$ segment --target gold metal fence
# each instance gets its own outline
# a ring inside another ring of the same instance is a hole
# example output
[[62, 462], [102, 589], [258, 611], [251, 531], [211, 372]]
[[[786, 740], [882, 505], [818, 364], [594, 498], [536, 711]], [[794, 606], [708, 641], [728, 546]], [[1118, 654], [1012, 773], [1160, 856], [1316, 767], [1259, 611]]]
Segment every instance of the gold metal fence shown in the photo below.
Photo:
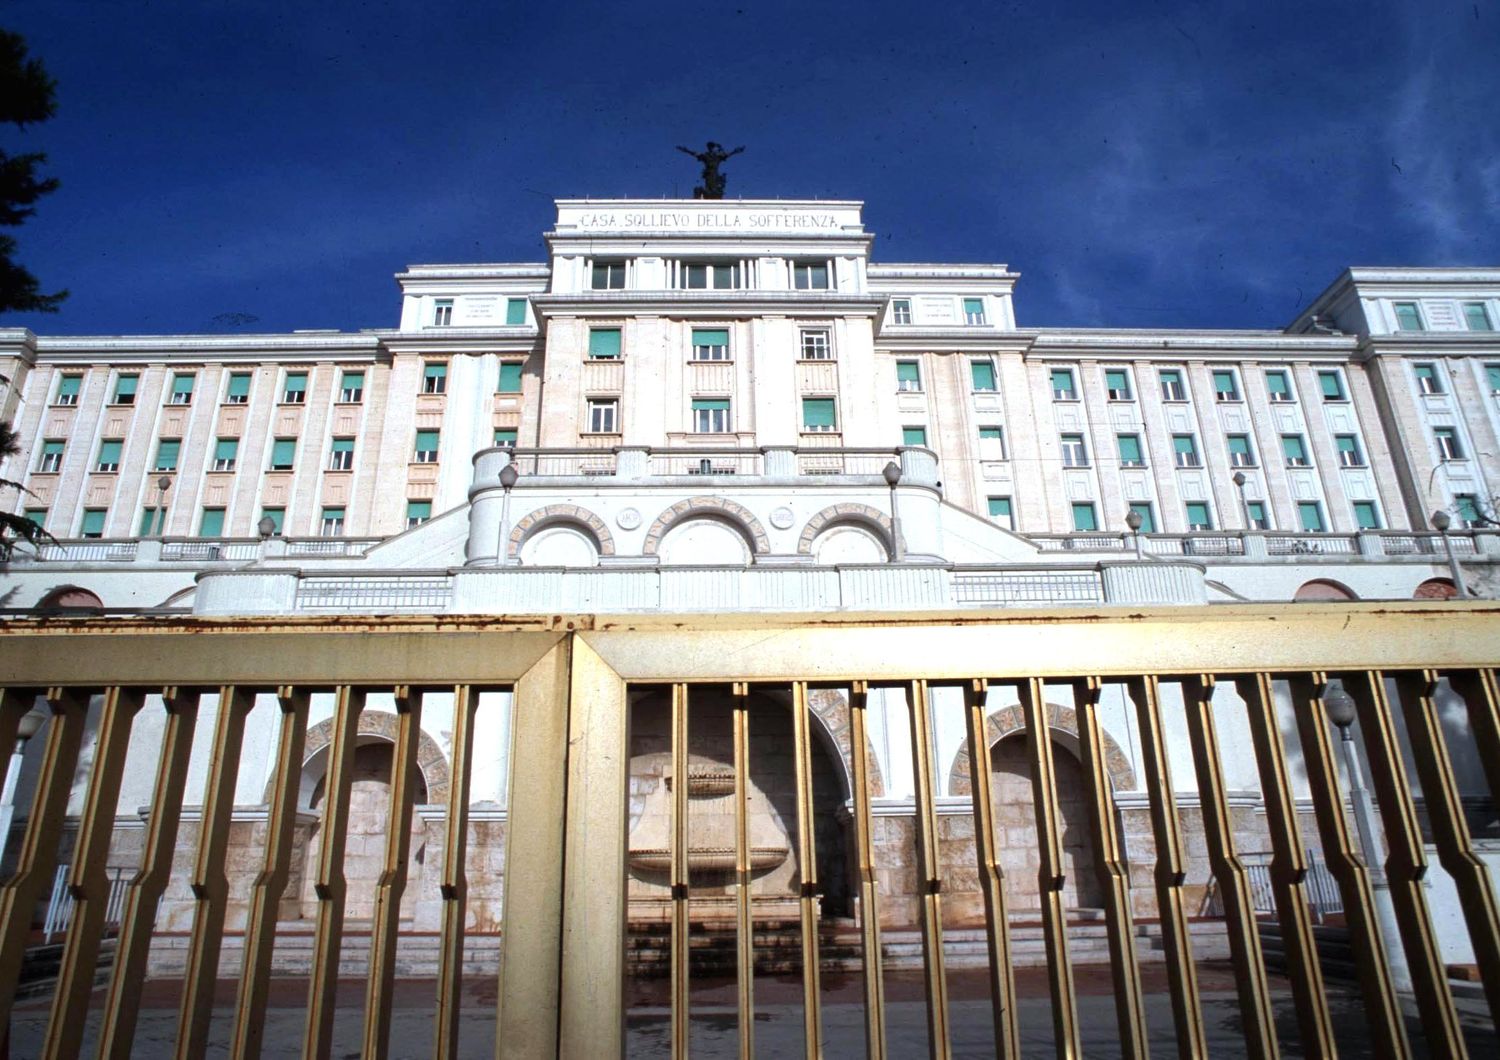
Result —
[[[497, 1055], [607, 1057], [623, 1053], [631, 689], [669, 689], [671, 729], [671, 1053], [685, 1057], [689, 1042], [688, 740], [697, 696], [713, 685], [732, 697], [738, 1051], [755, 1049], [754, 927], [747, 787], [758, 689], [791, 696], [804, 1052], [824, 1052], [809, 695], [821, 687], [847, 694], [854, 874], [861, 910], [866, 1055], [889, 1056], [867, 710], [875, 689], [901, 688], [910, 719], [922, 990], [930, 1055], [952, 1054], [931, 713], [936, 688], [962, 688], [995, 1055], [1022, 1056], [1005, 875], [993, 813], [986, 697], [995, 688], [1013, 689], [1028, 732], [1047, 733], [1045, 687], [1070, 686], [1103, 900], [1118, 1048], [1125, 1057], [1148, 1056], [1147, 999], [1099, 704], [1104, 689], [1124, 689], [1140, 734], [1140, 763], [1155, 849], [1154, 888], [1176, 1052], [1186, 1058], [1210, 1053], [1184, 892], [1188, 862], [1163, 715], [1163, 686], [1180, 690], [1209, 863], [1222, 900], [1245, 1053], [1335, 1055], [1336, 1036], [1303, 881], [1309, 869], [1275, 699], [1289, 693], [1323, 852], [1341, 891], [1370, 1041], [1377, 1056], [1407, 1057], [1416, 1032], [1433, 1055], [1465, 1056], [1467, 1046], [1425, 895], [1426, 842], [1402, 752], [1415, 764], [1432, 844], [1456, 888], [1493, 1022], [1500, 1011], [1500, 923], [1493, 880], [1475, 850], [1437, 711], [1440, 684], [1461, 698], [1493, 799], [1500, 795], [1500, 610], [1484, 603], [940, 615], [676, 616], [326, 621], [85, 620], [10, 624], [0, 635], [0, 748], [12, 745], [21, 718], [41, 696], [52, 716], [14, 876], [0, 888], [0, 1020], [8, 1026], [36, 906], [50, 884], [92, 700], [100, 722], [68, 882], [75, 905], [45, 1035], [44, 1056], [77, 1056], [92, 1005], [100, 1017], [99, 1055], [127, 1056], [133, 1044], [158, 900], [169, 880], [200, 693], [219, 697], [192, 884], [195, 905], [178, 1018], [177, 1056], [203, 1056], [214, 1011], [228, 887], [224, 857], [248, 712], [259, 694], [274, 694], [280, 713], [262, 869], [254, 882], [232, 1024], [232, 1056], [261, 1055], [279, 900], [285, 890], [310, 694], [331, 691], [335, 704], [315, 887], [317, 910], [303, 1055], [330, 1056], [344, 916], [344, 852], [361, 697], [372, 689], [395, 695], [397, 720], [384, 869], [377, 887], [365, 997], [362, 1056], [389, 1055], [401, 895], [404, 891], [424, 691], [454, 695], [433, 1053], [456, 1056], [460, 1046], [469, 784], [480, 749], [472, 737], [479, 692], [514, 691]], [[1295, 1042], [1279, 1036], [1248, 873], [1236, 850], [1213, 699], [1215, 687], [1231, 684], [1246, 712], [1272, 852], [1270, 868], [1296, 1018]], [[1353, 697], [1388, 848], [1387, 878], [1412, 984], [1409, 1018], [1390, 972], [1368, 869], [1348, 829], [1333, 742], [1321, 701], [1335, 678]], [[1052, 740], [1027, 740], [1041, 864], [1038, 880], [1053, 1052], [1081, 1056], [1077, 991], [1063, 900], [1065, 877]], [[150, 695], [165, 712], [141, 870], [130, 884], [108, 990], [96, 1000], [93, 983], [109, 886], [106, 864], [131, 731]]]

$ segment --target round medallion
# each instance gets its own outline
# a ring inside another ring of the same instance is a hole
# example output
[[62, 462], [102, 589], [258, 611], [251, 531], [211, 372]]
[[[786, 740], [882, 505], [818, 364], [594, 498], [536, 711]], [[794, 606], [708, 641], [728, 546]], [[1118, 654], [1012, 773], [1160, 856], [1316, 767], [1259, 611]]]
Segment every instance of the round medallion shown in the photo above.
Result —
[[773, 510], [770, 516], [770, 522], [775, 528], [783, 530], [790, 528], [793, 524], [795, 517], [793, 511], [788, 507], [783, 506]]
[[634, 508], [625, 508], [618, 513], [615, 520], [618, 526], [625, 530], [633, 530], [641, 524], [641, 514]]

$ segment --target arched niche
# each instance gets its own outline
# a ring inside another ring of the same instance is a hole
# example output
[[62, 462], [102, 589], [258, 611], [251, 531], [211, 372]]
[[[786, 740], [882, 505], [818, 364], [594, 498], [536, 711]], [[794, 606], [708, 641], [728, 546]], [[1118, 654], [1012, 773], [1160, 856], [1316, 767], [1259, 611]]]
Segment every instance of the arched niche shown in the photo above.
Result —
[[104, 607], [102, 600], [96, 593], [80, 586], [70, 584], [56, 587], [44, 595], [33, 609], [38, 612], [91, 612], [102, 611]]
[[1358, 600], [1357, 595], [1349, 588], [1334, 579], [1312, 579], [1300, 586], [1294, 595], [1293, 600], [1300, 602], [1339, 601]]
[[669, 529], [663, 537], [658, 550], [658, 562], [664, 566], [742, 566], [750, 563], [751, 555], [750, 546], [739, 529], [728, 521], [710, 515], [683, 520]]
[[1419, 584], [1413, 594], [1414, 599], [1444, 600], [1456, 598], [1458, 594], [1457, 589], [1453, 581], [1448, 578], [1437, 577], [1426, 580]]
[[585, 508], [570, 504], [556, 504], [535, 510], [520, 518], [509, 533], [507, 543], [508, 555], [512, 560], [524, 554], [524, 546], [531, 537], [554, 527], [564, 526], [591, 539], [596, 556], [611, 556], [615, 554], [615, 543], [607, 525], [597, 514]]
[[[892, 553], [892, 524], [889, 515], [872, 506], [856, 503], [842, 503], [824, 508], [809, 519], [799, 536], [798, 551], [804, 555], [818, 555], [818, 543], [839, 528], [850, 527], [862, 530], [879, 543], [882, 554], [873, 562], [884, 562]], [[826, 562], [819, 556], [819, 563]]]
[[[1048, 702], [1046, 706], [1049, 732], [1053, 741], [1081, 761], [1076, 710], [1072, 707]], [[1135, 791], [1136, 779], [1128, 758], [1124, 751], [1109, 733], [1103, 732], [1105, 764], [1113, 792]], [[992, 711], [986, 719], [986, 738], [991, 749], [1002, 739], [1026, 731], [1024, 712], [1019, 705], [1012, 704]], [[948, 793], [952, 795], [967, 795], [971, 793], [971, 764], [966, 740], [955, 755], [950, 767]]]
[[714, 519], [738, 533], [751, 556], [765, 555], [770, 549], [768, 536], [759, 520], [744, 506], [726, 498], [707, 496], [700, 496], [679, 501], [659, 514], [647, 530], [643, 543], [642, 554], [648, 556], [659, 556], [665, 540], [669, 533], [685, 520], [703, 518]]
[[563, 523], [548, 526], [530, 535], [522, 544], [519, 558], [522, 566], [585, 568], [597, 566], [599, 561], [598, 547], [595, 538], [578, 525]]
[[[327, 771], [327, 762], [334, 732], [334, 719], [328, 718], [308, 728], [304, 748], [298, 802], [300, 808], [307, 809]], [[426, 800], [430, 803], [446, 803], [450, 786], [450, 772], [446, 756], [436, 742], [426, 733], [419, 729], [417, 762], [426, 790]], [[399, 718], [395, 713], [375, 710], [363, 710], [359, 716], [356, 746], [382, 742], [393, 744], [397, 741]], [[275, 777], [268, 782], [263, 802], [271, 803]]]

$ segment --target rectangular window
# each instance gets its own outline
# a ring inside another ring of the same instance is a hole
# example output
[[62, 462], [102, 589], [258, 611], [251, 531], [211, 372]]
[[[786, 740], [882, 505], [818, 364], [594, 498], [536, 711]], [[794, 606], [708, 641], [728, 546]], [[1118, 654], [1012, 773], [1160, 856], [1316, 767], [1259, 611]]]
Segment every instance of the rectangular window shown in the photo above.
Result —
[[963, 302], [965, 321], [966, 325], [982, 325], [986, 323], [984, 303], [982, 298], [964, 298]]
[[1226, 437], [1227, 449], [1229, 454], [1231, 467], [1255, 467], [1256, 463], [1249, 436], [1244, 434], [1231, 434]]
[[339, 402], [349, 404], [360, 403], [362, 399], [364, 380], [364, 371], [343, 371], [341, 378]]
[[453, 299], [438, 299], [434, 301], [433, 326], [450, 326], [452, 322], [453, 304]]
[[1473, 494], [1458, 494], [1454, 497], [1455, 502], [1454, 507], [1459, 518], [1465, 526], [1472, 528], [1480, 525], [1482, 521], [1477, 496]]
[[705, 399], [700, 398], [692, 400], [693, 431], [697, 433], [726, 433], [732, 430], [730, 403], [729, 399]]
[[1433, 430], [1441, 461], [1463, 459], [1464, 453], [1455, 428], [1449, 427], [1438, 427]]
[[281, 507], [264, 507], [261, 511], [260, 521], [270, 519], [272, 528], [272, 536], [282, 536], [285, 518], [285, 509]]
[[204, 508], [201, 515], [198, 536], [205, 538], [215, 538], [223, 536], [225, 513], [225, 508]]
[[590, 399], [588, 403], [588, 423], [587, 430], [592, 433], [618, 433], [619, 406], [617, 399]]
[[80, 529], [80, 536], [84, 538], [101, 538], [104, 533], [107, 509], [84, 509]]
[[589, 333], [588, 357], [595, 359], [618, 359], [621, 355], [621, 328], [592, 328]]
[[1322, 515], [1321, 506], [1318, 502], [1305, 502], [1298, 502], [1298, 509], [1301, 528], [1304, 532], [1321, 533], [1325, 529]]
[[1348, 467], [1365, 467], [1365, 459], [1360, 447], [1358, 437], [1351, 434], [1340, 434], [1334, 436], [1341, 466]]
[[721, 361], [729, 359], [729, 336], [728, 329], [711, 329], [695, 328], [691, 330], [692, 357], [693, 361]]
[[830, 290], [829, 269], [827, 262], [816, 263], [794, 263], [793, 270], [794, 288], [800, 290]]
[[835, 403], [832, 398], [803, 398], [802, 403], [802, 429], [807, 432], [832, 432], [836, 430]]
[[96, 467], [97, 472], [118, 472], [123, 442], [119, 440], [101, 440]]
[[1095, 506], [1092, 502], [1075, 502], [1071, 504], [1073, 527], [1074, 531], [1081, 532], [1097, 531], [1098, 527]]
[[214, 455], [213, 470], [217, 472], [229, 472], [235, 469], [237, 461], [238, 439], [232, 438], [220, 438], [216, 440]]
[[902, 427], [902, 444], [908, 446], [926, 446], [927, 442], [926, 427], [917, 425]]
[[1295, 400], [1291, 390], [1287, 373], [1279, 370], [1266, 372], [1266, 382], [1271, 402], [1287, 403]]
[[502, 362], [499, 367], [499, 374], [497, 388], [498, 393], [520, 393], [522, 388], [522, 362]]
[[1186, 395], [1180, 370], [1160, 370], [1159, 379], [1162, 397], [1163, 401], [1186, 401]]
[[617, 290], [624, 289], [625, 283], [626, 266], [623, 260], [613, 262], [594, 262], [591, 267], [590, 286], [592, 290]]
[[1186, 502], [1185, 507], [1185, 515], [1189, 531], [1194, 532], [1200, 532], [1213, 530], [1208, 504], [1204, 502]]
[[290, 373], [286, 375], [282, 398], [282, 404], [305, 404], [307, 384], [307, 374], [304, 372]]
[[425, 500], [409, 500], [407, 505], [406, 524], [408, 529], [418, 526], [430, 519], [432, 512], [432, 502]]
[[54, 405], [65, 406], [76, 406], [78, 402], [82, 380], [82, 375], [62, 375], [59, 380], [58, 388], [54, 400]]
[[994, 364], [990, 360], [972, 359], [970, 363], [972, 388], [974, 392], [993, 392], [997, 390]]
[[427, 394], [442, 394], [446, 392], [447, 362], [425, 362], [424, 366], [423, 383], [423, 392]]
[[1128, 372], [1123, 369], [1110, 369], [1105, 371], [1105, 383], [1108, 400], [1129, 401], [1133, 398]]
[[58, 473], [61, 469], [64, 452], [65, 442], [61, 440], [45, 440], [43, 446], [38, 471], [42, 473]]
[[436, 430], [417, 430], [415, 437], [413, 460], [418, 463], [434, 463], [438, 462], [439, 440], [440, 432]]
[[322, 509], [320, 528], [320, 535], [324, 537], [334, 537], [342, 535], [344, 529], [345, 511], [344, 507], [326, 507]]
[[135, 374], [122, 374], [117, 377], [112, 404], [121, 405], [134, 405], [137, 392], [139, 376]]
[[1462, 305], [1467, 328], [1472, 331], [1482, 331], [1487, 332], [1494, 329], [1488, 313], [1487, 307], [1481, 302], [1473, 302]]
[[898, 391], [904, 391], [913, 392], [922, 390], [919, 362], [915, 361], [896, 361], [896, 368]]
[[527, 300], [523, 298], [509, 298], [507, 302], [505, 323], [509, 326], [525, 325]]
[[1232, 370], [1216, 370], [1211, 374], [1217, 402], [1232, 402], [1241, 400], [1235, 376]]
[[187, 405], [191, 403], [192, 396], [195, 383], [195, 374], [174, 374], [169, 400], [170, 405]]
[[1320, 389], [1325, 402], [1345, 401], [1346, 396], [1340, 373], [1336, 371], [1319, 371], [1318, 376]]
[[349, 471], [353, 470], [355, 438], [334, 438], [331, 443], [329, 470], [336, 471]]
[[270, 470], [289, 470], [293, 467], [295, 458], [296, 440], [292, 438], [278, 438], [273, 441], [272, 453], [269, 466]]
[[832, 353], [830, 339], [830, 332], [826, 329], [802, 329], [800, 333], [800, 342], [801, 358], [805, 360], [832, 360]]
[[1154, 508], [1150, 502], [1137, 502], [1129, 505], [1129, 510], [1138, 514], [1141, 519], [1140, 533], [1149, 534], [1157, 532], [1154, 516]]
[[679, 281], [680, 286], [687, 289], [707, 289], [728, 290], [740, 288], [740, 269], [738, 263], [684, 263], [680, 266]]
[[1173, 435], [1173, 446], [1175, 463], [1178, 468], [1196, 468], [1201, 466], [1195, 440], [1192, 435]]
[[1359, 530], [1379, 530], [1381, 526], [1377, 506], [1374, 501], [1354, 501], [1352, 507], [1356, 523]]
[[1399, 331], [1421, 331], [1425, 330], [1423, 322], [1417, 304], [1412, 302], [1397, 302], [1393, 306]]
[[1014, 529], [1012, 498], [1007, 496], [993, 496], [987, 498], [988, 512], [990, 517], [1010, 529]]
[[229, 376], [224, 403], [231, 404], [247, 404], [249, 398], [251, 383], [251, 373], [233, 373]]
[[980, 458], [986, 460], [1006, 460], [1004, 442], [1004, 435], [1002, 426], [979, 426], [978, 431]]
[[1487, 364], [1485, 367], [1487, 384], [1492, 394], [1496, 395], [1500, 395], [1500, 364]]
[[158, 525], [158, 518], [164, 519], [164, 514], [160, 508], [153, 506], [142, 508], [139, 536], [145, 537], [160, 534], [163, 528]]
[[912, 324], [912, 307], [910, 299], [893, 299], [892, 304], [893, 324]]
[[38, 527], [45, 529], [48, 512], [46, 508], [27, 508], [24, 512], [25, 518]]
[[1063, 467], [1088, 467], [1088, 459], [1083, 434], [1062, 434], [1060, 439]]
[[1077, 394], [1073, 372], [1069, 369], [1051, 369], [1050, 374], [1051, 384], [1054, 400], [1077, 400]]
[[1281, 435], [1284, 458], [1289, 467], [1301, 467], [1310, 466], [1304, 439], [1299, 435]]
[[1441, 380], [1437, 373], [1436, 365], [1431, 363], [1413, 364], [1413, 371], [1416, 379], [1419, 392], [1425, 395], [1436, 395], [1444, 392]]
[[157, 471], [176, 471], [180, 455], [181, 441], [174, 439], [159, 439], [156, 460], [153, 469]]
[[1136, 434], [1118, 434], [1117, 443], [1120, 463], [1122, 467], [1140, 467], [1145, 466], [1144, 456], [1140, 436]]
[[1250, 528], [1263, 530], [1270, 529], [1270, 524], [1264, 503], [1260, 501], [1252, 501], [1245, 504]]
[[515, 448], [518, 438], [517, 430], [513, 428], [496, 428], [494, 432], [493, 445], [498, 447]]

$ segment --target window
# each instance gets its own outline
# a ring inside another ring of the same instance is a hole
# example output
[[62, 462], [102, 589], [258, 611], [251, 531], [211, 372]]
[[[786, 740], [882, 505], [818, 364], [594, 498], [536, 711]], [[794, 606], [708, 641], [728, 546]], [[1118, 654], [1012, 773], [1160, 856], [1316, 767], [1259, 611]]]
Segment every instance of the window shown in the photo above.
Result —
[[217, 472], [228, 472], [234, 470], [237, 462], [238, 439], [232, 438], [218, 438], [216, 442], [214, 455], [213, 470]]
[[1140, 533], [1149, 534], [1157, 532], [1154, 516], [1153, 505], [1149, 502], [1138, 502], [1129, 504], [1129, 511], [1137, 513], [1141, 519]]
[[1365, 467], [1365, 459], [1360, 447], [1358, 437], [1352, 434], [1340, 434], [1334, 436], [1341, 466], [1348, 467]]
[[96, 467], [96, 471], [103, 472], [118, 472], [123, 443], [119, 440], [101, 440]]
[[135, 401], [139, 378], [137, 374], [122, 374], [117, 377], [112, 403], [118, 405], [133, 405]]
[[1464, 454], [1455, 429], [1451, 427], [1438, 427], [1433, 430], [1441, 461], [1458, 460], [1463, 458]]
[[1271, 402], [1288, 403], [1295, 400], [1291, 391], [1287, 372], [1278, 370], [1266, 372], [1266, 381]]
[[1180, 434], [1173, 436], [1173, 446], [1175, 463], [1178, 468], [1196, 468], [1201, 466], [1195, 440], [1192, 435]]
[[802, 403], [802, 429], [807, 432], [832, 432], [836, 430], [835, 403], [832, 398], [803, 398]]
[[729, 399], [714, 399], [694, 398], [692, 404], [693, 431], [697, 433], [724, 433], [732, 431], [730, 403]]
[[55, 473], [61, 470], [65, 444], [63, 440], [46, 440], [43, 444], [40, 462], [38, 469], [40, 473]]
[[272, 536], [280, 536], [283, 532], [285, 517], [285, 509], [281, 507], [266, 507], [261, 510], [261, 520], [270, 519], [272, 523]]
[[82, 375], [62, 375], [59, 380], [58, 388], [53, 403], [59, 406], [77, 406], [82, 380]]
[[893, 299], [892, 304], [892, 310], [893, 324], [912, 324], [912, 305], [910, 299]]
[[107, 509], [84, 509], [80, 529], [80, 536], [84, 538], [101, 538], [104, 533]]
[[225, 508], [205, 508], [202, 512], [199, 525], [199, 537], [208, 538], [215, 538], [223, 536], [225, 513]]
[[1073, 527], [1074, 531], [1081, 532], [1096, 531], [1098, 528], [1095, 505], [1091, 502], [1075, 502], [1071, 504]]
[[1211, 374], [1217, 402], [1232, 402], [1241, 400], [1234, 372], [1227, 370], [1217, 370]]
[[1185, 507], [1185, 515], [1188, 526], [1189, 532], [1199, 532], [1213, 530], [1208, 504], [1204, 502], [1186, 502]]
[[587, 431], [594, 433], [617, 433], [619, 429], [618, 422], [619, 403], [617, 399], [590, 399], [587, 405]]
[[1136, 434], [1120, 434], [1116, 436], [1120, 463], [1122, 467], [1143, 467], [1145, 463], [1140, 436]]
[[906, 446], [926, 446], [927, 442], [926, 426], [912, 425], [902, 427], [902, 444]]
[[286, 375], [282, 398], [282, 404], [305, 404], [307, 383], [307, 374], [304, 372], [290, 373]]
[[1123, 369], [1110, 369], [1105, 371], [1105, 383], [1108, 399], [1118, 401], [1130, 401], [1133, 397], [1128, 372]]
[[800, 290], [826, 290], [830, 289], [829, 276], [829, 268], [827, 262], [815, 263], [794, 263], [792, 267], [794, 288]]
[[800, 340], [801, 358], [805, 360], [831, 360], [832, 356], [829, 331], [825, 329], [803, 329], [800, 333]]
[[189, 405], [191, 401], [196, 377], [192, 374], [174, 374], [169, 399], [170, 405]]
[[345, 516], [345, 509], [341, 507], [326, 507], [322, 509], [320, 528], [320, 536], [331, 537], [339, 536], [343, 533]]
[[1325, 528], [1320, 503], [1313, 501], [1304, 501], [1297, 504], [1301, 528], [1304, 532], [1317, 533], [1323, 532]]
[[329, 470], [336, 471], [352, 471], [354, 462], [354, 438], [333, 438], [331, 445]]
[[1052, 369], [1050, 373], [1051, 384], [1054, 400], [1077, 400], [1077, 394], [1073, 372], [1069, 369]]
[[896, 368], [898, 391], [904, 391], [913, 392], [922, 390], [919, 362], [915, 361], [897, 361]]
[[446, 392], [446, 380], [448, 366], [446, 362], [429, 362], [424, 364], [423, 387], [423, 393], [430, 394], [442, 394]]
[[1381, 528], [1377, 505], [1372, 501], [1353, 501], [1352, 508], [1356, 523], [1359, 530], [1377, 530]]
[[1492, 394], [1500, 395], [1500, 364], [1487, 364], [1485, 368], [1488, 386]]
[[24, 512], [24, 517], [38, 527], [45, 529], [48, 510], [44, 508], [27, 508]]
[[157, 524], [159, 518], [164, 521], [165, 515], [163, 509], [153, 506], [142, 508], [142, 514], [139, 531], [139, 536], [143, 537], [161, 533], [163, 528]]
[[339, 399], [340, 403], [360, 403], [362, 399], [364, 376], [363, 371], [346, 371], [342, 373]]
[[1256, 463], [1249, 436], [1244, 434], [1229, 434], [1226, 438], [1231, 467], [1255, 467]]
[[1493, 327], [1485, 304], [1481, 302], [1464, 303], [1463, 310], [1467, 328], [1472, 331], [1492, 331]]
[[982, 325], [986, 323], [983, 298], [964, 298], [963, 304], [966, 325]]
[[1012, 498], [1007, 496], [993, 496], [987, 498], [988, 512], [990, 517], [1010, 529], [1014, 529]]
[[991, 361], [984, 359], [974, 359], [970, 361], [971, 379], [972, 388], [974, 392], [993, 392], [997, 389], [994, 365]]
[[272, 452], [270, 460], [270, 470], [289, 470], [293, 467], [295, 456], [296, 440], [292, 438], [278, 438], [273, 441]]
[[1325, 403], [1347, 400], [1340, 373], [1336, 371], [1319, 371], [1318, 376], [1320, 389]]
[[433, 326], [450, 326], [452, 322], [453, 304], [453, 299], [438, 299], [434, 301]]
[[626, 266], [623, 260], [613, 262], [594, 262], [591, 267], [590, 284], [591, 289], [598, 290], [613, 290], [624, 289], [625, 283]]
[[1064, 467], [1088, 467], [1088, 457], [1082, 434], [1063, 434], [1060, 438], [1062, 457]]
[[233, 373], [229, 376], [225, 398], [225, 404], [247, 404], [250, 393], [251, 377], [250, 373]]
[[1180, 370], [1160, 370], [1159, 379], [1163, 401], [1186, 401], [1186, 394]]
[[1264, 502], [1258, 501], [1251, 501], [1246, 503], [1246, 510], [1250, 528], [1255, 529], [1265, 530], [1270, 528], [1270, 522], [1267, 516]]
[[519, 393], [522, 388], [522, 362], [513, 361], [500, 363], [497, 392], [502, 393]]
[[695, 328], [691, 330], [692, 356], [693, 361], [721, 361], [729, 359], [728, 342], [728, 329], [707, 329]]
[[588, 356], [593, 359], [618, 359], [621, 355], [621, 328], [592, 328], [589, 333]]
[[158, 444], [157, 455], [153, 470], [158, 471], [176, 471], [180, 455], [181, 441], [176, 439], [161, 439]]
[[440, 432], [436, 430], [417, 430], [415, 437], [413, 460], [418, 463], [437, 463], [438, 457]]
[[1419, 392], [1425, 395], [1436, 395], [1444, 392], [1442, 382], [1437, 373], [1436, 365], [1431, 363], [1413, 364], [1413, 371], [1416, 379]]
[[513, 428], [495, 428], [493, 436], [493, 445], [497, 447], [513, 448], [517, 445], [518, 435], [517, 430]]
[[1465, 525], [1472, 528], [1480, 525], [1482, 521], [1477, 496], [1473, 494], [1456, 494], [1454, 507], [1456, 512]]
[[682, 263], [679, 281], [680, 286], [687, 289], [707, 289], [726, 290], [740, 288], [740, 266], [736, 263]]
[[430, 519], [432, 512], [432, 502], [425, 500], [409, 500], [407, 505], [406, 524], [408, 529], [418, 526]]
[[1421, 331], [1425, 329], [1417, 304], [1413, 302], [1397, 302], [1393, 306], [1399, 331]]
[[1304, 439], [1299, 435], [1282, 435], [1281, 438], [1284, 457], [1288, 467], [1302, 467], [1309, 466], [1309, 462]]
[[509, 298], [507, 302], [505, 323], [509, 326], [526, 325], [526, 310], [527, 300], [523, 298]]
[[1006, 460], [1004, 442], [1004, 435], [1002, 426], [979, 426], [978, 431], [980, 459], [989, 460]]

